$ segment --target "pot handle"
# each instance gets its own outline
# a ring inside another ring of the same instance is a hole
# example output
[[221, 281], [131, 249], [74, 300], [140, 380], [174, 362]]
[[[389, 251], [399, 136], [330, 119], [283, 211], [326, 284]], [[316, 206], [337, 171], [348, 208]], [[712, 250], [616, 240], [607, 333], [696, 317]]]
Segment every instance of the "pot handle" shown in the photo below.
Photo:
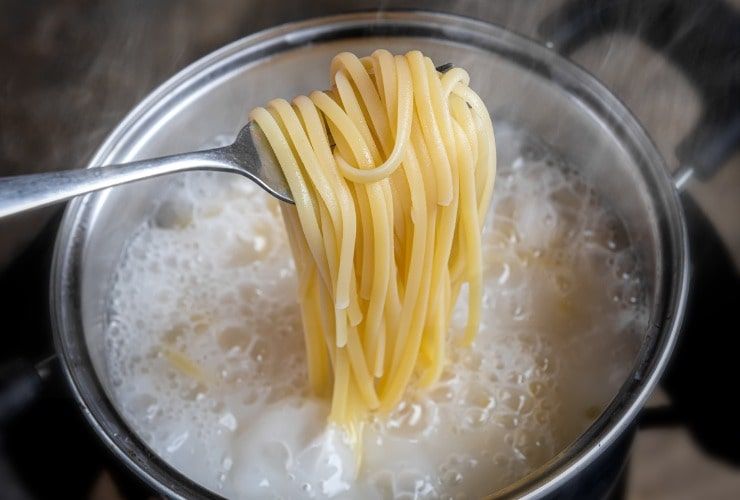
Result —
[[[680, 166], [672, 176], [679, 191], [692, 176], [704, 181], [716, 173], [740, 146], [740, 14], [725, 2], [718, 0], [706, 0], [700, 3], [676, 0], [573, 0], [551, 14], [539, 25], [539, 32], [553, 47], [567, 55], [592, 38], [616, 30], [633, 34], [671, 60], [688, 78], [702, 97], [703, 113], [694, 128], [678, 145], [676, 151]], [[661, 385], [672, 401], [668, 406], [644, 409], [639, 418], [641, 429], [681, 425], [688, 429], [702, 448], [714, 456], [740, 466], [740, 427], [737, 423], [734, 399], [740, 341], [737, 334], [740, 305], [740, 277], [731, 257], [716, 231], [690, 196], [684, 192], [681, 199], [690, 235], [692, 266], [692, 289], [683, 330]]]
[[52, 355], [39, 363], [34, 364], [24, 359], [17, 359], [0, 366], [0, 428], [18, 416], [19, 416], [39, 398], [43, 391], [56, 362], [56, 355]]
[[621, 31], [634, 35], [669, 59], [689, 80], [701, 96], [703, 103], [703, 113], [691, 132], [677, 145], [676, 153], [681, 167], [674, 173], [674, 182], [679, 190], [692, 175], [703, 181], [711, 178], [740, 147], [740, 19], [740, 14], [725, 2], [718, 0], [706, 0], [699, 5], [693, 2], [673, 0], [654, 0], [650, 2], [639, 0], [575, 0], [554, 11], [538, 27], [539, 34], [555, 49], [567, 55], [591, 39], [607, 32]]
[[683, 193], [681, 197], [685, 215], [692, 234], [690, 241], [693, 268], [691, 288], [695, 291], [690, 295], [683, 328], [671, 360], [661, 381], [661, 386], [670, 398], [670, 406], [644, 409], [640, 416], [640, 427], [645, 428], [681, 425], [687, 428], [701, 447], [712, 455], [740, 467], [740, 427], [737, 422], [736, 402], [734, 397], [738, 380], [737, 357], [740, 350], [740, 338], [737, 334], [740, 305], [740, 276], [729, 253], [711, 224], [688, 194]]

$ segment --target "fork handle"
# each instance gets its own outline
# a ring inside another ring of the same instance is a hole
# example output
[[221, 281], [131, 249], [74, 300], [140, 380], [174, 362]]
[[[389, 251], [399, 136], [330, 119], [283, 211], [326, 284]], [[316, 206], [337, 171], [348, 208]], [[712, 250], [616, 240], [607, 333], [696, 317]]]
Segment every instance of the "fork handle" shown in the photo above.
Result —
[[232, 160], [229, 147], [179, 154], [121, 164], [99, 167], [0, 178], [0, 218], [67, 200], [76, 196], [131, 182], [181, 171], [202, 170], [237, 171]]

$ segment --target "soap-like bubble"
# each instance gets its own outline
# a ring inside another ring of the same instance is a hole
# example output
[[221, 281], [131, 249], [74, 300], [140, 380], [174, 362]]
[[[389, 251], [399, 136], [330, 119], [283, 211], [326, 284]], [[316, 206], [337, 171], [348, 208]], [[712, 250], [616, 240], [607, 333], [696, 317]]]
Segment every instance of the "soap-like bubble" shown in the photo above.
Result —
[[[496, 131], [500, 152], [496, 188], [482, 238], [484, 279], [482, 328], [471, 349], [454, 344], [466, 321], [467, 286], [453, 314], [448, 360], [439, 381], [425, 391], [411, 387], [405, 399], [388, 415], [371, 416], [364, 428], [362, 446], [353, 449], [342, 431], [326, 424], [330, 402], [310, 396], [296, 292], [296, 278], [278, 203], [249, 182], [236, 176], [208, 173], [185, 173], [167, 189], [150, 218], [132, 236], [118, 265], [109, 297], [109, 318], [104, 342], [106, 376], [120, 411], [137, 433], [168, 462], [203, 485], [227, 497], [336, 498], [476, 498], [496, 490], [542, 464], [568, 444], [594, 420], [616, 392], [629, 371], [645, 326], [646, 284], [625, 227], [578, 171], [543, 142], [501, 124]], [[213, 145], [228, 142], [229, 137], [218, 137]]]

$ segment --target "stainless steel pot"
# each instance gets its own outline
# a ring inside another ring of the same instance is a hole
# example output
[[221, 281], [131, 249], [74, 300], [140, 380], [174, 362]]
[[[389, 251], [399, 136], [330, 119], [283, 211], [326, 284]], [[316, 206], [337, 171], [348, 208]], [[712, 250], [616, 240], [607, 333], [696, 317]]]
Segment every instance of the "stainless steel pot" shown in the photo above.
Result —
[[[381, 46], [400, 53], [416, 47], [440, 62], [451, 62], [470, 70], [473, 84], [497, 120], [513, 122], [545, 140], [583, 169], [582, 173], [603, 189], [603, 195], [623, 218], [640, 255], [650, 284], [646, 293], [651, 318], [634, 369], [610, 405], [585, 433], [542, 467], [494, 495], [540, 497], [570, 490], [586, 470], [628, 441], [634, 419], [660, 377], [676, 340], [685, 308], [689, 275], [686, 230], [677, 192], [659, 153], [630, 112], [604, 87], [583, 70], [544, 47], [492, 25], [449, 15], [414, 12], [350, 14], [276, 27], [238, 41], [198, 61], [166, 82], [129, 114], [99, 149], [90, 166], [182, 151], [201, 146], [218, 134], [233, 134], [245, 120], [246, 110], [275, 96], [287, 97], [325, 86], [327, 65], [332, 55], [343, 50], [366, 54]], [[53, 261], [51, 285], [51, 307], [55, 341], [68, 380], [83, 412], [100, 437], [129, 467], [163, 494], [189, 498], [212, 495], [161, 460], [130, 430], [113, 405], [102, 349], [106, 320], [106, 296], [117, 261], [132, 230], [152, 211], [157, 195], [170, 181], [165, 178], [76, 199], [69, 205], [59, 231]]]

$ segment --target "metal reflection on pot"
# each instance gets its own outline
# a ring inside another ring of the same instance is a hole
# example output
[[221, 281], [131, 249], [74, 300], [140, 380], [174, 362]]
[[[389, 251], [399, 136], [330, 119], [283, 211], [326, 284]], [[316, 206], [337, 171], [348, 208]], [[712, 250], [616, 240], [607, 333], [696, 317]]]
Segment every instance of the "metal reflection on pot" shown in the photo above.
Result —
[[[246, 109], [277, 95], [288, 96], [323, 86], [325, 64], [338, 49], [364, 53], [381, 46], [398, 53], [416, 47], [438, 60], [451, 60], [471, 70], [471, 77], [496, 119], [516, 124], [557, 149], [589, 184], [599, 187], [600, 196], [622, 220], [645, 277], [639, 300], [647, 307], [644, 338], [631, 373], [615, 384], [621, 389], [598, 417], [577, 439], [554, 457], [544, 457], [535, 465], [543, 465], [510, 485], [502, 492], [537, 495], [574, 486], [586, 466], [610, 450], [620, 435], [628, 434], [631, 421], [652, 387], [668, 355], [678, 327], [686, 284], [685, 241], [682, 220], [672, 187], [654, 147], [624, 107], [589, 76], [543, 48], [492, 26], [442, 15], [396, 13], [377, 17], [356, 15], [313, 21], [269, 31], [231, 45], [185, 70], [153, 94], [132, 113], [101, 148], [93, 163], [120, 161], [200, 146], [220, 133], [236, 131]], [[115, 279], [116, 267], [135, 229], [154, 212], [171, 178], [134, 188], [125, 188], [75, 201], [68, 210], [58, 240], [52, 289], [57, 345], [63, 357], [68, 376], [92, 423], [116, 453], [159, 489], [169, 494], [192, 496], [212, 494], [155, 455], [116, 409], [116, 389], [106, 359], [106, 327], [112, 319], [107, 301]], [[516, 397], [512, 390], [510, 395], [497, 395], [496, 405], [509, 405]], [[567, 276], [553, 286], [568, 289]], [[600, 408], [586, 410], [590, 418], [597, 417]], [[274, 74], [284, 75], [281, 85], [275, 85]], [[509, 268], [507, 279], [515, 279], [517, 270]], [[234, 100], [245, 103], [235, 108]]]

